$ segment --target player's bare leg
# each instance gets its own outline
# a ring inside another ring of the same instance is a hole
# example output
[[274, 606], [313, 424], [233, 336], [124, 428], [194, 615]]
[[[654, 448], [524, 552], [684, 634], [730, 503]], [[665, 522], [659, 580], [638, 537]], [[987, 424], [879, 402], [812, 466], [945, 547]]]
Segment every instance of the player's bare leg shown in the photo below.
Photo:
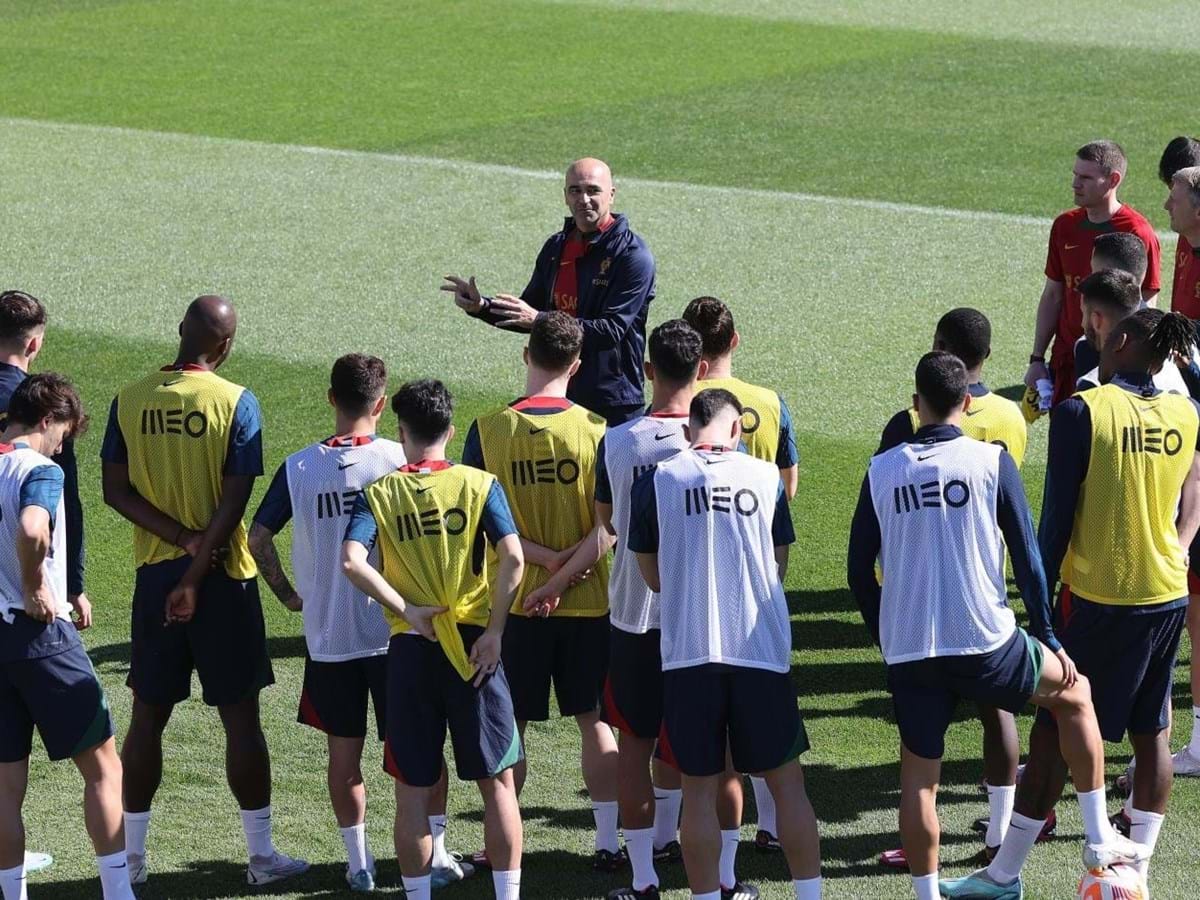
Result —
[[654, 863], [654, 829], [656, 810], [655, 789], [650, 775], [651, 761], [656, 741], [651, 739], [640, 738], [622, 731], [618, 736], [616, 791], [620, 820], [631, 867], [631, 888], [638, 893], [659, 882]]
[[144, 813], [149, 811], [162, 778], [162, 735], [170, 719], [173, 709], [172, 705], [161, 706], [144, 703], [135, 694], [132, 706], [130, 724], [121, 748], [121, 758], [124, 774], [122, 787], [124, 808], [127, 813]]
[[105, 856], [125, 850], [122, 810], [122, 767], [113, 738], [109, 739], [75, 756], [73, 760], [84, 782], [83, 802], [85, 825], [97, 856]]
[[981, 705], [978, 711], [984, 732], [983, 751], [984, 773], [988, 791], [989, 815], [985, 846], [991, 851], [999, 846], [1006, 832], [1013, 807], [1019, 759], [1019, 740], [1015, 717], [1007, 711]]
[[13, 869], [24, 864], [25, 834], [21, 812], [28, 784], [28, 756], [24, 760], [8, 763], [0, 763], [0, 871]]
[[[1136, 771], [1128, 814], [1130, 818], [1130, 839], [1147, 847], [1151, 852], [1155, 849], [1167, 809], [1173, 778], [1173, 763], [1169, 746], [1170, 729], [1165, 729], [1153, 734], [1130, 735], [1136, 763]], [[1148, 860], [1138, 865], [1143, 875], [1147, 875], [1148, 865]]]
[[405, 880], [429, 876], [432, 862], [432, 840], [428, 818], [428, 812], [434, 788], [408, 785], [397, 779], [395, 783], [395, 795], [394, 844], [397, 861]]
[[528, 770], [525, 743], [525, 735], [527, 722], [518, 720], [516, 724], [520, 738], [522, 754], [520, 759], [512, 768], [513, 778], [518, 798], [523, 790], [526, 779]]
[[740, 828], [742, 821], [744, 800], [741, 775], [734, 767], [727, 748], [725, 771], [719, 777], [716, 806], [721, 839], [721, 848], [719, 862], [719, 876], [723, 890], [732, 890], [739, 884], [736, 875], [736, 856], [740, 841]]
[[654, 820], [654, 845], [656, 853], [672, 846], [678, 851], [678, 837], [680, 812], [682, 801], [682, 785], [680, 773], [661, 759], [653, 756], [652, 765], [652, 780], [655, 799]]
[[720, 824], [716, 810], [722, 775], [698, 777], [682, 775], [684, 801], [680, 829], [683, 857], [689, 886], [693, 895], [703, 895], [720, 891], [720, 881], [719, 861], [721, 846]]
[[519, 895], [523, 838], [522, 821], [511, 768], [492, 778], [477, 781], [484, 805], [484, 830], [485, 848], [492, 867], [497, 900], [515, 900]]
[[900, 834], [917, 896], [922, 899], [936, 896], [940, 829], [936, 808], [936, 799], [941, 771], [941, 759], [923, 759], [901, 744], [901, 793], [899, 809]]
[[361, 767], [361, 758], [366, 739], [331, 736], [327, 738], [329, 758], [327, 773], [328, 789], [335, 818], [340, 828], [347, 828], [364, 823], [366, 810], [366, 793]]
[[269, 754], [260, 721], [258, 692], [254, 692], [239, 703], [217, 707], [225, 731], [226, 743], [225, 767], [228, 785], [242, 810], [256, 810], [269, 806], [271, 799], [271, 775]]
[[599, 711], [575, 716], [581, 739], [581, 765], [584, 782], [592, 804], [596, 830], [594, 846], [596, 853], [594, 865], [598, 867], [624, 865], [620, 852], [617, 830], [619, 811], [617, 797], [618, 747], [611, 727], [601, 720]]
[[819, 898], [821, 893], [820, 874], [820, 847], [817, 820], [806, 790], [802, 767], [797, 760], [763, 774], [776, 802], [776, 821], [780, 841], [796, 890], [797, 897]]

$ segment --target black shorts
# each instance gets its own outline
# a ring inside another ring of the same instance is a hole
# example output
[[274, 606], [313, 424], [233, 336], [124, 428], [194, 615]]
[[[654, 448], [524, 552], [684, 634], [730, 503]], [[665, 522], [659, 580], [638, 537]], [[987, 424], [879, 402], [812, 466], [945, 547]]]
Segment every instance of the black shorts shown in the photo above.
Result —
[[[35, 725], [50, 759], [59, 760], [73, 757], [108, 740], [115, 732], [104, 693], [73, 624], [57, 619], [49, 624], [36, 621], [22, 613], [16, 613], [12, 624], [0, 620], [0, 645], [4, 651], [0, 663], [0, 763], [20, 762], [30, 756]], [[24, 645], [33, 655], [17, 653]]]
[[715, 663], [669, 670], [663, 674], [664, 739], [660, 740], [660, 750], [664, 760], [687, 776], [700, 777], [720, 774], [726, 768], [726, 747], [731, 751], [734, 768], [739, 772], [756, 774], [771, 771], [797, 758], [809, 749], [808, 737], [797, 703], [795, 691], [788, 674]]
[[[438, 643], [408, 633], [392, 636], [388, 654], [388, 686], [384, 769], [396, 779], [411, 786], [430, 787], [438, 781], [441, 772], [446, 733], [449, 728], [459, 778], [468, 782], [494, 777], [524, 758], [503, 664], [476, 689], [472, 680], [464, 681]], [[459, 625], [467, 653], [484, 630], [476, 626]]]
[[373, 705], [378, 738], [384, 740], [387, 687], [387, 656], [383, 654], [334, 662], [317, 662], [306, 655], [303, 685], [297, 721], [334, 737], [351, 738], [366, 738], [368, 698]]
[[562, 616], [545, 618], [509, 615], [503, 639], [503, 661], [512, 696], [514, 711], [518, 721], [544, 721], [549, 719], [549, 699], [552, 682], [560, 716], [577, 716], [598, 710], [609, 661], [609, 624], [607, 615], [595, 617]]
[[652, 629], [643, 634], [630, 633], [614, 627], [610, 631], [610, 660], [602, 698], [602, 715], [605, 722], [622, 732], [641, 739], [657, 739], [660, 735], [663, 719], [663, 675], [661, 663], [660, 630]]
[[132, 643], [130, 670], [127, 683], [141, 702], [157, 706], [173, 705], [190, 697], [192, 669], [198, 673], [204, 702], [211, 707], [235, 704], [275, 682], [267, 650], [266, 637], [257, 579], [233, 580], [221, 568], [209, 573], [202, 582], [194, 618], [186, 624], [165, 625], [165, 597], [176, 587], [192, 561], [186, 557], [145, 566], [137, 569], [132, 610]]
[[944, 738], [960, 699], [972, 700], [982, 705], [1015, 713], [1021, 710], [1035, 694], [1041, 677], [1042, 649], [1040, 644], [1019, 628], [1003, 646], [989, 653], [936, 657], [887, 666], [887, 677], [902, 742], [911, 753], [926, 759], [940, 759], [944, 754]]
[[[1142, 608], [1100, 604], [1069, 594], [1061, 598], [1057, 615], [1056, 634], [1077, 667], [1090, 681], [1093, 704], [1104, 741], [1123, 742], [1126, 732], [1132, 735], [1156, 734], [1168, 727], [1173, 675], [1180, 640], [1186, 621], [1186, 602], [1168, 604], [1172, 609]], [[1048, 725], [1054, 718], [1039, 709], [1039, 719]]]

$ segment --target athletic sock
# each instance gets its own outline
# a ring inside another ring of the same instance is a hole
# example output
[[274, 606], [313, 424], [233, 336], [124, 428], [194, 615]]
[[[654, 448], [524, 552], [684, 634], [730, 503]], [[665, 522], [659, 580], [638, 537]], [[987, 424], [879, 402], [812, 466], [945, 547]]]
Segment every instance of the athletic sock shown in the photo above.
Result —
[[127, 812], [123, 814], [126, 851], [126, 857], [145, 859], [147, 839], [151, 813], [148, 809], [144, 812]]
[[350, 874], [353, 875], [367, 867], [367, 853], [365, 823], [360, 823], [349, 827], [340, 828], [341, 835], [346, 849]]
[[1018, 878], [1028, 856], [1032, 850], [1044, 825], [1044, 821], [1027, 817], [1014, 811], [1011, 817], [1009, 828], [996, 856], [986, 870], [989, 877], [998, 884], [1008, 885]]
[[776, 829], [776, 809], [774, 799], [764, 778], [756, 776], [750, 776], [751, 785], [753, 789], [758, 816], [757, 829], [768, 832], [773, 836], [777, 836]]
[[1200, 706], [1193, 706], [1193, 716], [1192, 732], [1189, 744], [1191, 755], [1196, 759], [1200, 759]]
[[453, 861], [446, 848], [447, 815], [434, 815], [428, 817], [429, 826], [432, 839], [432, 868], [448, 868]]
[[496, 900], [519, 900], [520, 894], [521, 872], [520, 868], [506, 871], [493, 871], [493, 881]]
[[272, 839], [272, 809], [270, 805], [257, 810], [241, 810], [242, 823], [249, 854], [253, 858], [268, 858], [273, 856], [275, 852]]
[[134, 896], [129, 878], [129, 871], [125, 851], [121, 850], [114, 853], [96, 858], [102, 889], [103, 900], [133, 900]]
[[922, 876], [912, 876], [912, 882], [915, 894], [916, 900], [940, 900], [939, 886], [938, 881], [938, 873], [935, 871], [934, 873]]
[[[820, 876], [810, 879], [805, 879], [793, 880], [793, 884], [796, 900], [821, 900], [822, 886], [822, 878]], [[935, 883], [935, 894], [931, 895], [935, 900], [939, 900], [936, 893], [936, 880]]]
[[[1146, 846], [1153, 852], [1156, 846], [1164, 820], [1164, 815], [1159, 814], [1134, 808], [1131, 813], [1130, 839]], [[1149, 860], [1136, 864], [1143, 877], [1148, 874]]]
[[674, 841], [678, 841], [679, 818], [682, 795], [682, 789], [672, 790], [655, 787], [654, 844], [656, 848], [661, 848]]
[[654, 832], [652, 828], [628, 829], [624, 831], [625, 844], [632, 870], [632, 885], [635, 890], [642, 890], [651, 885], [658, 885], [659, 881], [654, 865], [653, 856]]
[[596, 828], [594, 846], [596, 851], [603, 850], [616, 854], [619, 850], [618, 831], [618, 802], [614, 801], [592, 801], [593, 816]]
[[1076, 793], [1083, 818], [1085, 839], [1090, 844], [1108, 844], [1114, 839], [1115, 835], [1109, 820], [1106, 806], [1106, 789], [1102, 786], [1093, 791]]
[[27, 900], [25, 867], [23, 862], [16, 867], [0, 871], [0, 892], [2, 892], [3, 900]]
[[719, 859], [719, 870], [721, 884], [724, 889], [732, 889], [737, 883], [735, 871], [736, 857], [740, 836], [739, 829], [721, 830], [721, 849]]
[[993, 786], [989, 784], [987, 788], [989, 805], [989, 822], [985, 841], [987, 846], [995, 848], [1000, 845], [1008, 828], [1009, 821], [1013, 811], [1016, 791], [1016, 785], [998, 786]]
[[691, 896], [693, 900], [721, 900], [721, 890], [715, 891], [703, 894], [699, 894], [693, 893]]
[[402, 885], [404, 889], [405, 900], [431, 900], [431, 875], [426, 875], [418, 877], [410, 878], [402, 875]]

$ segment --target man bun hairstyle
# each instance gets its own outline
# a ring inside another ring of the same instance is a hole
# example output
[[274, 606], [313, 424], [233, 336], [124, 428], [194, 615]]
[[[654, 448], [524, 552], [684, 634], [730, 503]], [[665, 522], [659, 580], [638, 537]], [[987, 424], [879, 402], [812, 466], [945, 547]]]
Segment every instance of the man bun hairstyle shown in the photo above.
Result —
[[452, 423], [453, 411], [453, 398], [442, 382], [435, 379], [423, 379], [404, 383], [392, 397], [391, 405], [393, 412], [408, 431], [419, 440], [429, 443], [435, 442], [447, 433]]
[[1127, 169], [1127, 159], [1123, 149], [1116, 141], [1106, 140], [1098, 140], [1086, 144], [1078, 150], [1076, 155], [1079, 159], [1096, 163], [1109, 175], [1116, 170], [1123, 178]]
[[1139, 285], [1143, 282], [1148, 265], [1147, 249], [1142, 239], [1135, 234], [1127, 232], [1113, 232], [1098, 235], [1093, 246], [1093, 256], [1101, 258], [1105, 263], [1111, 263], [1105, 268], [1114, 268], [1130, 273]]
[[696, 428], [703, 428], [712, 422], [719, 414], [728, 409], [736, 413], [736, 417], [740, 419], [743, 413], [743, 406], [734, 394], [726, 389], [718, 388], [709, 388], [701, 391], [694, 396], [690, 404], [689, 413], [690, 424]]
[[65, 423], [69, 424], [68, 437], [79, 437], [86, 431], [88, 420], [79, 395], [73, 384], [64, 376], [50, 371], [29, 376], [16, 389], [11, 396], [7, 412], [8, 421], [31, 427], [35, 426], [48, 416], [54, 423]]
[[932, 351], [921, 357], [915, 372], [916, 391], [936, 416], [945, 417], [954, 409], [962, 404], [968, 390], [968, 378], [966, 365], [958, 356], [944, 351]]
[[1158, 165], [1158, 175], [1163, 184], [1170, 187], [1174, 176], [1181, 169], [1200, 166], [1200, 141], [1188, 136], [1177, 136], [1169, 142], [1163, 152]]
[[1140, 283], [1131, 273], [1117, 269], [1103, 269], [1088, 276], [1079, 284], [1078, 289], [1085, 303], [1099, 306], [1112, 315], [1118, 318], [1124, 318], [1137, 311], [1142, 303]]
[[580, 356], [583, 340], [583, 329], [576, 318], [558, 310], [538, 315], [532, 327], [528, 344], [530, 363], [547, 372], [559, 373], [566, 371]]
[[974, 369], [981, 365], [988, 356], [991, 348], [991, 323], [983, 313], [972, 308], [955, 308], [941, 317], [936, 328], [936, 334], [942, 349], [958, 357], [968, 369]]
[[710, 296], [701, 296], [692, 300], [685, 309], [682, 318], [701, 335], [704, 359], [718, 359], [731, 351], [735, 332], [735, 328], [733, 316], [727, 305], [718, 298]]
[[37, 298], [23, 291], [9, 290], [0, 294], [0, 342], [9, 342], [27, 339], [35, 329], [45, 326], [47, 320], [45, 308]]
[[369, 413], [376, 402], [386, 391], [387, 372], [384, 362], [377, 357], [355, 353], [351, 353], [338, 358], [333, 365], [330, 378], [330, 389], [335, 405], [348, 414], [359, 416]]
[[703, 352], [702, 338], [695, 329], [682, 319], [674, 319], [661, 324], [652, 331], [649, 341], [649, 357], [655, 371], [655, 376], [677, 384], [685, 384], [693, 380], [697, 375]]

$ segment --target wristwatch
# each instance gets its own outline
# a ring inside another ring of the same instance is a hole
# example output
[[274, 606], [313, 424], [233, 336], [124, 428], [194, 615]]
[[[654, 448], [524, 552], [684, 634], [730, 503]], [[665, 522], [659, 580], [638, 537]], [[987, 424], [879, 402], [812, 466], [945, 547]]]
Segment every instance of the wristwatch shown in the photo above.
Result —
[[1035, 354], [1030, 356], [1029, 360], [1030, 364], [1039, 363], [1045, 364], [1045, 359], [1044, 355], [1039, 356]]

